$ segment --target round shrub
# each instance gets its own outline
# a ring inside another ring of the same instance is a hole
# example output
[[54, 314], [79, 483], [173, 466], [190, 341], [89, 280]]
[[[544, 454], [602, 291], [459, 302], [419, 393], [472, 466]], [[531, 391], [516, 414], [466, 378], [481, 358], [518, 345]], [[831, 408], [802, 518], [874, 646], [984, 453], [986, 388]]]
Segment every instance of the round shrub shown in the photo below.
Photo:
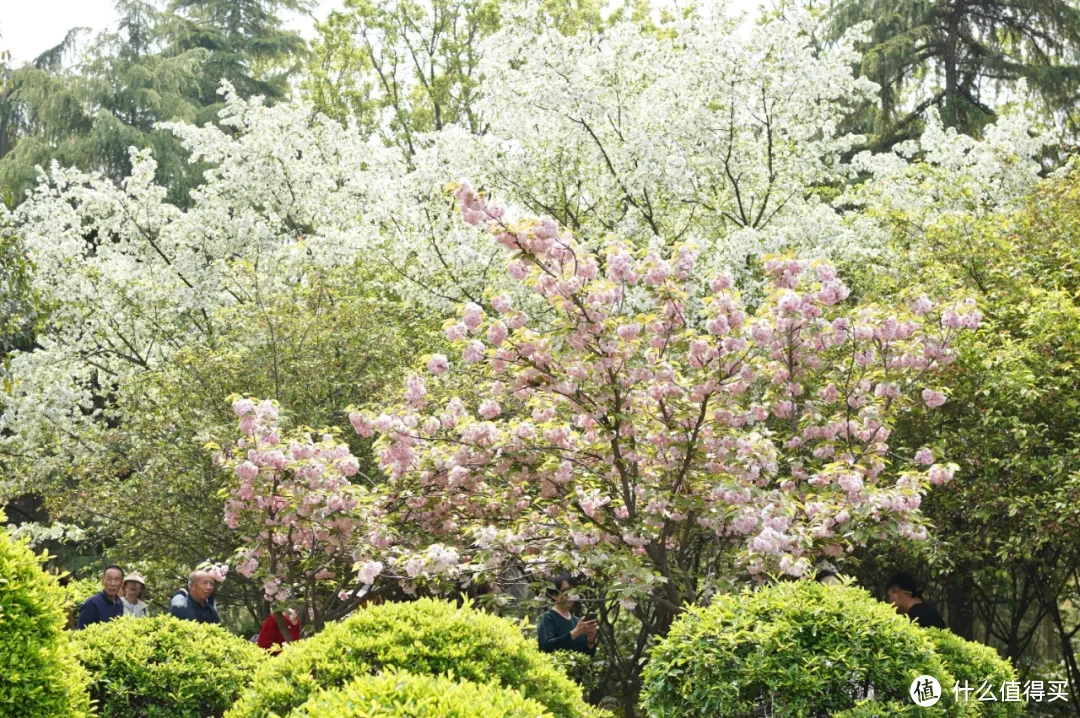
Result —
[[513, 622], [464, 606], [428, 599], [407, 603], [390, 603], [361, 610], [339, 623], [331, 624], [315, 636], [287, 647], [282, 654], [260, 668], [251, 687], [228, 714], [228, 718], [268, 718], [273, 712], [284, 716], [321, 688], [338, 688], [360, 676], [371, 675], [392, 667], [427, 675], [453, 674], [456, 678], [479, 683], [495, 682], [504, 687], [518, 689], [526, 697], [541, 703], [556, 716], [568, 718], [600, 714], [583, 702], [580, 688], [553, 666], [532, 641], [527, 641]]
[[862, 589], [798, 581], [718, 597], [711, 606], [690, 609], [676, 621], [666, 639], [653, 648], [643, 676], [643, 701], [648, 715], [660, 718], [722, 715], [728, 718], [759, 716], [826, 716], [854, 707], [859, 700], [872, 696], [877, 703], [910, 703], [908, 692], [913, 679], [923, 674], [937, 678], [944, 694], [934, 707], [921, 709], [920, 715], [963, 715], [952, 694], [953, 681], [934, 652], [929, 636], [885, 604], [876, 601]]
[[405, 672], [389, 671], [379, 676], [362, 676], [341, 688], [321, 691], [289, 714], [289, 718], [473, 718], [480, 716], [495, 718], [550, 718], [552, 714], [536, 701], [525, 698], [520, 692], [491, 683], [456, 682], [449, 677], [416, 675]]
[[[1009, 718], [1023, 714], [1024, 703], [1018, 701], [1002, 701], [1000, 691], [1003, 683], [1017, 681], [1017, 675], [1012, 665], [1000, 657], [995, 650], [985, 645], [968, 641], [944, 629], [926, 629], [933, 643], [935, 652], [941, 657], [945, 667], [957, 682], [974, 689], [965, 703], [970, 715]], [[976, 697], [981, 690], [984, 682], [988, 682], [999, 700], [993, 701], [977, 701]]]
[[78, 659], [91, 674], [90, 694], [97, 700], [97, 711], [102, 718], [137, 716], [148, 718], [202, 718], [222, 715], [248, 685], [258, 666], [269, 659], [265, 651], [217, 626], [180, 620], [164, 615], [151, 618], [123, 618], [93, 625], [75, 633]]
[[[87, 676], [74, 657], [74, 650], [64, 629], [67, 619], [64, 592], [53, 577], [41, 569], [43, 557], [36, 556], [23, 540], [13, 541], [6, 531], [0, 529], [0, 715], [24, 718], [83, 717], [89, 713], [89, 698], [86, 691]], [[6, 520], [0, 511], [0, 522]]]

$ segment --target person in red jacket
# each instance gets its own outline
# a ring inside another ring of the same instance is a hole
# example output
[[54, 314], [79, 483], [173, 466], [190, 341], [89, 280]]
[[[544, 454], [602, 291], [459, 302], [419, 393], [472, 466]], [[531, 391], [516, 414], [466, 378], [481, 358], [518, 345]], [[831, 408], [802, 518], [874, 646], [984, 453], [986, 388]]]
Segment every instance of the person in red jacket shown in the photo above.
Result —
[[281, 652], [281, 647], [286, 641], [276, 619], [277, 615], [281, 617], [288, 631], [290, 641], [298, 641], [300, 637], [300, 625], [298, 615], [292, 609], [277, 614], [271, 613], [262, 626], [257, 641], [257, 645], [275, 655]]

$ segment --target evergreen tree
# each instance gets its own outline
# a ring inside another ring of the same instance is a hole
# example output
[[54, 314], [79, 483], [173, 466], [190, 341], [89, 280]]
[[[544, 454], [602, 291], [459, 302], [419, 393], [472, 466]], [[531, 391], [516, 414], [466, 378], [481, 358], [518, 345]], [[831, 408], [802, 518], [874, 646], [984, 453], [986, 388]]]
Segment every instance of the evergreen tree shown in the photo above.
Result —
[[161, 53], [162, 16], [147, 0], [116, 0], [120, 20], [116, 31], [101, 33], [72, 67], [63, 64], [84, 29], [71, 30], [64, 42], [12, 73], [11, 80], [0, 98], [0, 183], [8, 190], [8, 202], [18, 202], [37, 181], [37, 166], [47, 167], [51, 162], [97, 171], [117, 182], [130, 173], [129, 147], [151, 148], [159, 163], [158, 178], [169, 190], [171, 199], [185, 205], [188, 191], [197, 181], [202, 169], [185, 163], [186, 153], [172, 134], [154, 127], [159, 122], [196, 119], [206, 50], [194, 49], [174, 56]]
[[63, 59], [71, 52], [78, 37], [86, 28], [73, 28], [61, 43], [38, 56], [34, 61], [19, 68], [8, 68], [0, 99], [0, 183], [4, 201], [10, 204], [20, 201], [24, 193], [35, 181], [35, 165], [46, 165], [53, 159], [78, 166], [86, 166], [88, 158], [83, 156], [80, 140], [90, 131], [90, 122], [73, 88], [73, 76], [63, 70]]
[[288, 94], [290, 77], [306, 53], [306, 43], [297, 33], [281, 29], [280, 10], [308, 11], [314, 0], [175, 0], [164, 10], [153, 0], [114, 0], [119, 17], [116, 30], [99, 34], [85, 53], [76, 54], [76, 42], [87, 31], [81, 27], [71, 30], [64, 42], [40, 55], [35, 61], [8, 73], [8, 81], [0, 86], [0, 182], [7, 204], [19, 203], [37, 181], [37, 166], [46, 167], [52, 162], [98, 172], [118, 182], [131, 173], [129, 148], [151, 149], [157, 162], [157, 181], [168, 188], [170, 201], [187, 207], [189, 190], [200, 182], [205, 165], [188, 163], [180, 142], [170, 132], [155, 128], [160, 122], [183, 121], [201, 124], [215, 121], [221, 105], [218, 90], [223, 79], [229, 81], [244, 96], [260, 94], [276, 100]]
[[834, 39], [855, 24], [869, 20], [874, 24], [862, 60], [861, 73], [880, 85], [877, 103], [852, 118], [859, 130], [872, 136], [870, 146], [881, 149], [919, 134], [925, 110], [938, 107], [946, 124], [975, 135], [994, 118], [995, 100], [1008, 98], [1017, 81], [1023, 78], [1044, 103], [1048, 117], [1074, 131], [1076, 119], [1072, 111], [1080, 86], [1080, 66], [1077, 62], [1077, 50], [1080, 46], [1080, 11], [1073, 0], [839, 0], [827, 11], [829, 36]]
[[210, 53], [200, 91], [200, 102], [215, 116], [220, 100], [218, 92], [222, 80], [229, 81], [242, 96], [260, 95], [272, 100], [288, 95], [290, 78], [301, 68], [301, 62], [307, 55], [307, 43], [296, 31], [282, 29], [281, 11], [310, 12], [316, 0], [170, 0], [169, 54], [178, 55], [195, 48], [200, 48]]

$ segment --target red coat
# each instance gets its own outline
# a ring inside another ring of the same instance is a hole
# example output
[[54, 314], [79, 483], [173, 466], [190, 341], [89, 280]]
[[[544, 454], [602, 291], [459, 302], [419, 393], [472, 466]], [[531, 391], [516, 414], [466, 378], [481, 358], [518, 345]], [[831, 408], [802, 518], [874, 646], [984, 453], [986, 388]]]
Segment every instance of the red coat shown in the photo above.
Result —
[[[262, 625], [258, 638], [257, 645], [276, 654], [281, 650], [280, 646], [286, 641], [277, 624], [274, 614], [271, 614]], [[293, 641], [298, 641], [300, 637], [300, 626], [299, 621], [292, 621], [287, 614], [281, 614]]]

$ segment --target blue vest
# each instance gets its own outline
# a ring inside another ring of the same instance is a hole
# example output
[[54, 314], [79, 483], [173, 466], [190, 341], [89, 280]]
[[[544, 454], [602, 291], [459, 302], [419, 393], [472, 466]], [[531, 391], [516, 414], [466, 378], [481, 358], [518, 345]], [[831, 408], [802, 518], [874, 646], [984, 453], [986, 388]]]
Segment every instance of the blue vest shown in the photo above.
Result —
[[170, 615], [183, 620], [191, 620], [196, 622], [218, 624], [220, 620], [214, 602], [208, 601], [204, 605], [199, 603], [191, 597], [187, 589], [179, 589], [173, 597], [170, 606]]

